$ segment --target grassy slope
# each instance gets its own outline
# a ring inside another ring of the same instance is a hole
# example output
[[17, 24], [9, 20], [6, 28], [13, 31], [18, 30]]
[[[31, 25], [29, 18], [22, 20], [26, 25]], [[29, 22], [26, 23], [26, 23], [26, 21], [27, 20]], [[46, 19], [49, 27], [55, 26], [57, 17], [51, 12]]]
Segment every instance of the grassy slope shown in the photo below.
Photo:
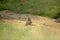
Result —
[[22, 37], [27, 35], [30, 29], [31, 28], [26, 27], [28, 28], [22, 28], [18, 29], [17, 26], [14, 25], [13, 27], [11, 23], [11, 25], [9, 24], [0, 24], [0, 40], [21, 40]]
[[32, 16], [32, 19], [33, 25], [29, 26], [25, 26], [25, 21], [15, 20], [5, 20], [4, 19], [5, 23], [0, 24], [0, 40], [60, 40], [60, 24], [55, 22], [54, 23], [54, 19], [52, 19], [44, 17], [39, 17], [38, 15], [37, 19], [35, 18], [34, 20]]

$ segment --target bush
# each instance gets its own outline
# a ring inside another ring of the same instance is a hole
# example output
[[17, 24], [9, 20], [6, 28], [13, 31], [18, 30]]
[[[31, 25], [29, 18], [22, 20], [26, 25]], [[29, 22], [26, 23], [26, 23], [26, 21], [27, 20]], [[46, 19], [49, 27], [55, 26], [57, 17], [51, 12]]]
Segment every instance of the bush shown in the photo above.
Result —
[[[40, 1], [40, 0], [37, 1], [35, 0], [34, 1], [30, 0], [29, 1], [27, 0], [23, 1], [25, 0], [0, 0], [1, 4], [0, 2], [0, 10], [8, 10], [6, 9], [11, 10], [14, 12], [21, 14], [32, 14], [42, 16], [47, 16], [53, 18], [57, 18], [57, 13], [55, 7], [52, 6], [53, 5], [53, 1], [52, 4], [49, 2], [51, 5], [48, 5], [46, 0], [44, 3], [43, 0], [41, 4]], [[50, 6], [53, 8], [48, 7]], [[56, 1], [57, 0], [55, 0], [55, 1]], [[47, 8], [46, 9], [46, 7], [47, 7]]]
[[45, 16], [51, 17], [52, 18], [56, 18], [57, 16], [57, 10], [56, 9], [53, 9], [45, 11]]
[[45, 14], [44, 11], [38, 10], [35, 11], [31, 14], [42, 16]]

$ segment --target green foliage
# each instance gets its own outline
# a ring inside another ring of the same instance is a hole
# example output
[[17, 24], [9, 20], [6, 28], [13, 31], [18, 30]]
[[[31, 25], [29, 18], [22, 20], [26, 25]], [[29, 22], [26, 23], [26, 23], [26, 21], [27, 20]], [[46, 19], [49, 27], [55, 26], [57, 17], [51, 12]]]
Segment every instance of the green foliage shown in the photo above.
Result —
[[45, 15], [52, 18], [56, 18], [57, 16], [57, 10], [55, 9], [50, 9], [45, 11]]
[[[0, 10], [12, 10], [14, 12], [21, 14], [33, 14], [43, 16], [48, 16], [52, 18], [56, 18], [57, 14], [57, 12], [55, 12], [59, 9], [60, 5], [59, 6], [60, 2], [59, 3], [60, 0], [47, 0], [49, 1], [45, 0], [0, 0]], [[53, 8], [55, 9], [52, 9]]]
[[32, 14], [42, 16], [46, 14], [42, 11], [38, 10], [37, 10]]
[[0, 11], [4, 10], [8, 10], [8, 8], [6, 6], [2, 5], [0, 5]]

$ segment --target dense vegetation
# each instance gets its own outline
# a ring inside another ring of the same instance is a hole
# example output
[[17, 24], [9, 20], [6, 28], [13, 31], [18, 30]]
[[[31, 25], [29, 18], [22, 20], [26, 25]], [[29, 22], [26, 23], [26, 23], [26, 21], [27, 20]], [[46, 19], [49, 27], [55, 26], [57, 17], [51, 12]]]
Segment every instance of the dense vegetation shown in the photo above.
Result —
[[43, 16], [41, 15], [46, 16], [53, 18], [56, 18], [57, 16], [58, 11], [59, 13], [60, 8], [58, 7], [60, 7], [59, 3], [60, 5], [60, 0], [0, 0], [0, 10], [10, 10], [17, 13], [22, 14], [20, 13], [25, 14], [30, 14], [40, 15]]

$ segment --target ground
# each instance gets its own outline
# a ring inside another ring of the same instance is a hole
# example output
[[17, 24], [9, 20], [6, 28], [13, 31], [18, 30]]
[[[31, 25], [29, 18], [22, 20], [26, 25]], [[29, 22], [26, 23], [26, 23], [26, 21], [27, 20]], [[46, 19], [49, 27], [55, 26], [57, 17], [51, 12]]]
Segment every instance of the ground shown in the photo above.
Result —
[[[30, 16], [32, 21], [32, 25], [25, 26], [26, 22], [26, 20], [14, 19], [4, 19], [0, 20], [0, 40], [60, 40], [60, 23], [54, 22], [57, 20], [46, 17], [38, 16], [34, 15], [36, 16], [32, 15], [34, 16], [28, 15]], [[24, 16], [26, 16], [25, 14]]]

